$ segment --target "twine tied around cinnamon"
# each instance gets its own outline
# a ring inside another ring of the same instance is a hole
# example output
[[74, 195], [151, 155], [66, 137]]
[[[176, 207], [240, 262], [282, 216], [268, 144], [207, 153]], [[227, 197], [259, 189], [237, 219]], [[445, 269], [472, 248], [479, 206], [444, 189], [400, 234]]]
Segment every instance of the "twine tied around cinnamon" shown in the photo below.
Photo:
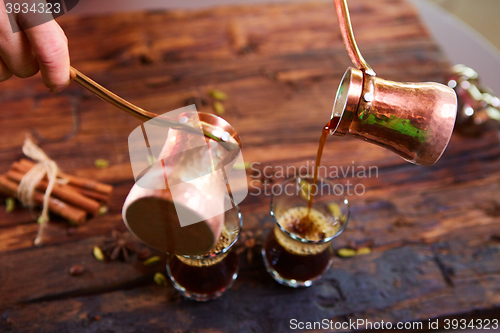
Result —
[[34, 242], [35, 245], [40, 245], [42, 241], [43, 233], [47, 223], [49, 222], [48, 211], [49, 201], [53, 188], [56, 183], [67, 183], [67, 180], [57, 178], [60, 171], [56, 163], [46, 155], [44, 151], [39, 147], [28, 137], [25, 140], [22, 150], [25, 155], [38, 163], [30, 170], [26, 174], [22, 179], [19, 185], [17, 193], [18, 198], [25, 206], [34, 207], [35, 203], [33, 199], [33, 194], [39, 182], [47, 175], [48, 181], [48, 185], [44, 195], [43, 206], [41, 214], [37, 221], [41, 224], [40, 225], [37, 236]]

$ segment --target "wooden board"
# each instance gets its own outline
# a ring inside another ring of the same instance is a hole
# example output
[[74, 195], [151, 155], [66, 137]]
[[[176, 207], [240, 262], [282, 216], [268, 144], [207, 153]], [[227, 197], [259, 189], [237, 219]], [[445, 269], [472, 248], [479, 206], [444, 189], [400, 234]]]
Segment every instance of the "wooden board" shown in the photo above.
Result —
[[[373, 253], [346, 259], [335, 257], [332, 267], [318, 284], [308, 289], [294, 290], [278, 286], [265, 271], [256, 245], [251, 263], [242, 254], [240, 274], [232, 289], [219, 300], [201, 305], [183, 299], [170, 287], [155, 286], [151, 276], [158, 271], [166, 273], [163, 264], [147, 268], [135, 260], [131, 263], [100, 263], [90, 253], [112, 229], [124, 229], [120, 208], [134, 180], [128, 159], [127, 136], [141, 123], [97, 99], [75, 84], [54, 97], [45, 89], [39, 76], [28, 80], [12, 79], [0, 85], [0, 172], [6, 171], [12, 162], [20, 158], [24, 136], [34, 132], [42, 148], [68, 173], [94, 178], [115, 185], [109, 213], [77, 228], [61, 223], [51, 223], [45, 246], [38, 248], [32, 246], [38, 227], [29, 211], [20, 208], [8, 215], [0, 205], [0, 331], [14, 332], [195, 331], [287, 332], [292, 317], [302, 321], [363, 319], [393, 321], [416, 321], [439, 317], [498, 316], [500, 304], [500, 146], [497, 134], [491, 131], [478, 138], [453, 137], [444, 157], [429, 169], [410, 165], [388, 151], [352, 138], [331, 138], [325, 149], [323, 164], [329, 168], [375, 167], [378, 172], [368, 179], [348, 176], [340, 181], [360, 185], [364, 194], [349, 196], [352, 213], [348, 228], [334, 243], [334, 248], [370, 246]], [[286, 175], [278, 174], [266, 179], [257, 175], [265, 170], [277, 172], [288, 167], [312, 167], [321, 128], [330, 117], [335, 92], [345, 69], [351, 65], [343, 45], [331, 2], [214, 8], [200, 11], [161, 11], [103, 16], [62, 18], [60, 22], [69, 37], [72, 65], [112, 90], [148, 110], [159, 113], [185, 106], [187, 98], [203, 96], [212, 87], [228, 93], [224, 117], [240, 132], [245, 160], [255, 164], [249, 171], [250, 193], [241, 206], [245, 231], [270, 230], [269, 203], [262, 180], [276, 184]], [[420, 22], [412, 6], [401, 0], [353, 0], [349, 1], [355, 33], [364, 56], [380, 77], [400, 81], [445, 81], [449, 65]], [[66, 273], [73, 264], [84, 264], [87, 272], [76, 278]], [[110, 160], [110, 168], [99, 171], [92, 166], [98, 157]], [[213, 112], [210, 105], [200, 106], [199, 111]]]

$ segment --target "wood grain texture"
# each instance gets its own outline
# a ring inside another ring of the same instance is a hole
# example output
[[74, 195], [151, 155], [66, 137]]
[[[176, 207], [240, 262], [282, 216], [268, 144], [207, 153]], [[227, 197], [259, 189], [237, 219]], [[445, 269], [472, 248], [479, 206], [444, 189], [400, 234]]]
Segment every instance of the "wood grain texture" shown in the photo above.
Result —
[[[321, 282], [308, 289], [294, 290], [278, 286], [265, 271], [256, 246], [252, 263], [242, 256], [240, 274], [233, 288], [219, 300], [201, 305], [180, 298], [170, 285], [166, 289], [155, 285], [151, 275], [157, 271], [165, 272], [164, 265], [145, 267], [140, 263], [100, 263], [90, 253], [113, 228], [124, 229], [120, 208], [134, 180], [128, 158], [127, 137], [140, 123], [73, 84], [56, 96], [49, 94], [39, 76], [28, 80], [12, 79], [0, 85], [0, 172], [7, 172], [12, 162], [22, 157], [21, 148], [25, 135], [33, 132], [41, 146], [65, 172], [111, 184], [115, 187], [109, 206], [110, 212], [76, 228], [56, 221], [48, 226], [46, 245], [39, 249], [32, 246], [38, 227], [29, 211], [19, 208], [8, 214], [0, 204], [0, 332], [135, 332], [140, 330], [175, 332], [199, 331], [214, 332], [287, 332], [290, 318], [311, 321], [325, 318], [340, 321], [360, 318], [373, 320], [416, 321], [434, 317], [498, 314], [500, 306], [500, 146], [497, 134], [491, 131], [478, 138], [453, 137], [441, 161], [428, 169], [408, 164], [388, 151], [352, 138], [331, 138], [325, 149], [323, 163], [329, 170], [351, 167], [377, 167], [371, 178], [343, 177], [338, 182], [363, 185], [364, 194], [349, 196], [352, 213], [348, 228], [334, 243], [333, 248], [371, 246], [372, 254], [345, 259], [337, 258]], [[255, 162], [248, 172], [250, 194], [241, 205], [245, 230], [270, 230], [269, 197], [264, 192], [287, 176], [275, 172], [290, 167], [311, 172], [321, 129], [329, 118], [337, 86], [346, 68], [351, 65], [339, 32], [332, 3], [307, 3], [217, 8], [199, 11], [162, 11], [91, 17], [61, 18], [60, 22], [69, 37], [72, 65], [116, 93], [150, 111], [160, 113], [183, 107], [187, 98], [204, 96], [213, 87], [228, 94], [225, 117], [240, 133], [245, 161]], [[449, 65], [420, 22], [413, 8], [402, 0], [353, 0], [349, 1], [355, 33], [364, 56], [380, 77], [398, 81], [445, 81]], [[87, 270], [82, 276], [72, 277], [66, 271], [74, 264], [83, 264]], [[93, 164], [98, 157], [108, 159], [111, 167], [99, 171]], [[200, 105], [198, 111], [212, 112], [210, 105]], [[266, 169], [271, 177], [260, 175]]]

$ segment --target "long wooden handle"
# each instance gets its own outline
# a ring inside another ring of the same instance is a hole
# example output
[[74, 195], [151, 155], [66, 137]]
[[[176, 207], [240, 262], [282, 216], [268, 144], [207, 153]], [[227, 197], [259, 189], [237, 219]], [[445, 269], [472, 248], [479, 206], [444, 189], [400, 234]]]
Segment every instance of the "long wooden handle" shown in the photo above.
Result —
[[70, 77], [72, 80], [91, 92], [95, 95], [107, 102], [117, 107], [141, 120], [145, 121], [149, 120], [158, 116], [158, 115], [145, 110], [127, 101], [105, 88], [94, 81], [73, 67], [70, 67]]
[[[181, 129], [194, 133], [199, 133], [199, 130], [190, 126], [182, 124], [177, 121], [145, 110], [135, 105], [120, 97], [91, 79], [73, 67], [70, 67], [70, 79], [77, 83], [98, 97], [137, 118], [143, 121], [147, 121], [154, 118], [158, 121], [158, 123], [172, 128]], [[223, 142], [222, 139], [205, 130], [202, 125], [203, 135], [218, 142]]]

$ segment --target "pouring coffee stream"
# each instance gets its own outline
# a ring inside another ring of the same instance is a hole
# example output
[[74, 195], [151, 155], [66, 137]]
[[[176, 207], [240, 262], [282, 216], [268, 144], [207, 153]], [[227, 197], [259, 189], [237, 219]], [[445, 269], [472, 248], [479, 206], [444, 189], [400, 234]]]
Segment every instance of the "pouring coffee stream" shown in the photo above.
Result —
[[304, 218], [307, 219], [311, 210], [314, 198], [314, 194], [317, 190], [317, 182], [319, 174], [319, 168], [324, 148], [328, 135], [333, 133], [337, 126], [340, 119], [339, 117], [333, 117], [324, 127], [320, 138], [316, 157], [314, 170], [313, 175], [313, 180], [311, 186], [316, 189], [310, 193], [308, 200], [307, 213]]
[[319, 174], [319, 167], [320, 165], [325, 143], [329, 134], [333, 134], [337, 126], [340, 119], [339, 117], [333, 117], [324, 127], [322, 131], [318, 146], [315, 163], [313, 175], [313, 179], [310, 187], [306, 189], [301, 189], [307, 193], [308, 201], [306, 214], [301, 218], [297, 220], [289, 227], [296, 232], [301, 233], [300, 231], [304, 232], [308, 230], [308, 226], [310, 223], [310, 214], [314, 199], [314, 195], [318, 192], [317, 186], [317, 182]]

